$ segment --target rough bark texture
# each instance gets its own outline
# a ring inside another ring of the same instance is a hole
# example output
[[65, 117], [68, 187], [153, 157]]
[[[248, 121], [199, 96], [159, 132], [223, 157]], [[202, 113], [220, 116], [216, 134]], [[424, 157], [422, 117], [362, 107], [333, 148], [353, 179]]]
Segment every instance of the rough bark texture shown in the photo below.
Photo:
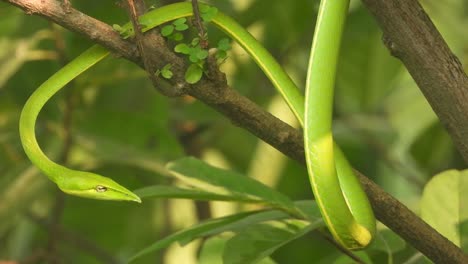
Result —
[[[391, 24], [392, 19], [400, 24], [400, 17], [419, 17], [419, 19], [412, 20], [405, 18], [406, 23], [410, 21], [412, 28], [418, 28], [417, 32], [404, 29], [387, 30], [383, 25], [384, 33], [394, 44], [391, 49], [402, 58], [406, 56], [417, 56], [405, 63], [410, 68], [425, 68], [420, 71], [413, 70], [421, 89], [436, 93], [439, 101], [434, 109], [442, 120], [448, 127], [456, 143], [466, 147], [467, 136], [466, 132], [467, 116], [466, 77], [460, 69], [459, 63], [441, 39], [436, 46], [430, 43], [435, 39], [440, 39], [440, 36], [416, 1], [410, 0], [405, 1], [389, 0], [364, 0], [377, 18], [387, 24]], [[227, 85], [225, 77], [210, 63], [210, 75], [195, 85], [182, 89], [187, 93], [197, 98], [222, 113], [236, 125], [244, 128], [290, 157], [304, 164], [303, 138], [301, 132], [284, 123], [249, 100]], [[372, 204], [378, 219], [403, 238], [410, 244], [436, 263], [468, 263], [468, 257], [457, 247], [428, 225], [406, 207], [366, 177], [358, 173]], [[3, 0], [19, 7], [27, 13], [40, 15], [75, 32], [82, 34], [118, 54], [142, 66], [136, 47], [132, 42], [123, 40], [107, 25], [71, 8], [64, 8], [59, 2], [51, 0]], [[407, 51], [406, 45], [418, 49], [416, 44], [420, 41], [426, 44], [426, 49], [439, 55], [431, 58], [429, 62], [424, 59], [429, 57], [426, 53]], [[164, 48], [160, 55], [158, 63], [164, 65], [174, 59], [174, 54]], [[184, 81], [177, 77], [171, 79], [172, 85], [178, 87]], [[406, 5], [418, 5], [415, 11]], [[183, 76], [183, 72], [177, 72], [174, 76]], [[175, 59], [178, 65], [181, 59]], [[176, 70], [183, 70], [182, 66]], [[461, 147], [460, 152], [465, 153]]]
[[393, 55], [402, 61], [430, 104], [442, 123], [448, 131], [457, 148], [468, 164], [468, 78], [458, 58], [454, 55], [417, 0], [362, 0], [377, 20], [384, 33], [384, 42]]

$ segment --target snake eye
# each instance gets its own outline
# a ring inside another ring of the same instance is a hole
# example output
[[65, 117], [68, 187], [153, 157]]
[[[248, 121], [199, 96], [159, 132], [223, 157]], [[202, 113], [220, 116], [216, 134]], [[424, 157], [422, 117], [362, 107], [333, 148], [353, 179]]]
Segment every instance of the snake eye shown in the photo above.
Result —
[[97, 185], [95, 189], [97, 192], [106, 192], [107, 190], [107, 188], [103, 186], [99, 185]]

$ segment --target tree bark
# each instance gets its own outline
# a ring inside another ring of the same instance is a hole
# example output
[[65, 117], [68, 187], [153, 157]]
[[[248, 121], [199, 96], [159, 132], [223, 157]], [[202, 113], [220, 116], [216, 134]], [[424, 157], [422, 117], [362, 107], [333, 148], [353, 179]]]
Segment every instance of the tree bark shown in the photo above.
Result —
[[447, 44], [421, 6], [417, 0], [362, 0], [374, 17], [384, 32], [384, 43], [393, 55], [401, 60], [419, 87], [451, 137], [464, 160], [468, 165], [468, 78], [458, 58], [452, 53]]

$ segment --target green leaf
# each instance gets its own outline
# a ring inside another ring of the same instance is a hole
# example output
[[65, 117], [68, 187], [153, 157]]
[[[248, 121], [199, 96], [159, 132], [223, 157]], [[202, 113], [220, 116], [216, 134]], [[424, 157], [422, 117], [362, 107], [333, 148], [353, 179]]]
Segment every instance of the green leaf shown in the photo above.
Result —
[[206, 13], [210, 8], [210, 6], [208, 5], [199, 5], [199, 9], [201, 13]]
[[187, 54], [191, 53], [190, 52], [190, 48], [191, 49], [188, 45], [184, 43], [181, 43], [179, 44], [174, 47], [174, 51], [178, 53]]
[[173, 74], [173, 72], [171, 70], [172, 64], [166, 64], [162, 69], [158, 69], [155, 73], [156, 76], [162, 75], [162, 77], [168, 79], [172, 78]]
[[[223, 263], [222, 256], [225, 245], [229, 237], [212, 237], [204, 240], [202, 247], [200, 251], [199, 256], [197, 263], [204, 264]], [[264, 258], [264, 259], [255, 264], [278, 264], [270, 258]]]
[[166, 79], [171, 79], [173, 75], [173, 72], [169, 70], [164, 70], [166, 71], [161, 71], [162, 78], [163, 77]]
[[308, 225], [303, 222], [294, 222], [285, 225], [257, 224], [246, 228], [228, 241], [225, 246], [225, 250], [223, 256], [223, 263], [228, 264], [233, 264], [254, 263], [261, 260], [270, 255], [280, 247], [300, 237], [315, 229], [320, 225], [316, 224], [312, 224]]
[[112, 26], [115, 31], [118, 32], [123, 39], [126, 39], [133, 35], [134, 35], [133, 27], [129, 24], [125, 24], [124, 26], [121, 26], [117, 24], [113, 24]]
[[164, 26], [161, 30], [161, 34], [165, 37], [166, 37], [170, 36], [173, 32], [174, 30], [174, 26], [172, 25], [168, 25]]
[[206, 59], [208, 55], [208, 51], [203, 49], [199, 46], [194, 46], [196, 47], [189, 48], [189, 60], [193, 63], [199, 63]]
[[199, 257], [197, 261], [198, 264], [205, 264], [222, 263], [222, 252], [227, 239], [223, 237], [217, 237], [219, 236], [215, 237], [212, 237], [205, 240], [199, 252]]
[[196, 37], [197, 38], [193, 38], [192, 42], [191, 40], [191, 45], [195, 47], [196, 46], [200, 43], [200, 38]]
[[123, 30], [121, 26], [117, 24], [113, 24], [112, 27], [115, 31], [119, 32], [119, 33]]
[[434, 176], [427, 184], [424, 189], [421, 201], [421, 217], [428, 223], [448, 239], [458, 246], [460, 246], [466, 242], [461, 241], [460, 223], [468, 220], [468, 207], [464, 206], [468, 198], [468, 170], [459, 171], [457, 170], [448, 170]]
[[187, 19], [185, 18], [180, 18], [176, 20], [172, 23], [177, 31], [185, 31], [189, 27], [186, 23]]
[[160, 249], [166, 247], [174, 242], [181, 240], [193, 240], [202, 236], [205, 232], [218, 227], [231, 223], [242, 218], [252, 213], [241, 213], [221, 218], [211, 219], [204, 222], [191, 227], [180, 231], [166, 237], [160, 240], [141, 250], [131, 257], [127, 262], [131, 262], [136, 259], [140, 257], [148, 254], [152, 252]]
[[193, 52], [191, 53], [190, 53], [189, 57], [189, 61], [193, 63], [193, 64], [197, 64], [200, 61], [198, 57], [197, 53]]
[[390, 254], [400, 251], [404, 249], [406, 245], [406, 242], [392, 231], [388, 229], [378, 231], [378, 235], [373, 242], [369, 247], [369, 249], [373, 249], [386, 252]]
[[173, 40], [178, 41], [184, 40], [183, 39], [184, 37], [182, 36], [184, 35], [179, 32], [176, 32], [176, 33], [172, 35]]
[[225, 170], [211, 166], [202, 161], [194, 158], [188, 157], [169, 163], [166, 167], [175, 174], [175, 176], [188, 183], [203, 189], [208, 189], [216, 193], [231, 193], [255, 199], [263, 200], [263, 202], [289, 210], [295, 206], [288, 197], [250, 178], [232, 171]]
[[[260, 223], [270, 221], [278, 221], [283, 220], [289, 218], [287, 214], [281, 211], [277, 210], [269, 210], [265, 211], [259, 211], [243, 218], [228, 224], [218, 227], [209, 230], [202, 235], [205, 236], [209, 236], [219, 234], [227, 231], [240, 232], [244, 230], [248, 227]], [[184, 245], [190, 242], [192, 240], [180, 240], [181, 245]]]
[[217, 48], [223, 51], [227, 51], [231, 49], [230, 40], [228, 38], [225, 38], [221, 39], [218, 43]]
[[180, 19], [176, 19], [173, 23], [174, 26], [186, 25], [186, 23], [187, 19], [185, 18], [178, 18]]
[[185, 78], [186, 82], [190, 84], [194, 84], [198, 82], [201, 78], [203, 74], [203, 71], [201, 67], [197, 64], [191, 64], [188, 68], [185, 74]]
[[[353, 251], [352, 253], [358, 257], [365, 263], [373, 263], [366, 251]], [[344, 264], [355, 263], [349, 256], [342, 254], [332, 263], [337, 264]]]
[[321, 221], [322, 217], [319, 209], [315, 201], [311, 200], [305, 200], [303, 201], [295, 201], [294, 203], [295, 207], [299, 210], [304, 217], [309, 220], [309, 222]]
[[405, 241], [393, 232], [392, 230], [386, 229], [378, 232], [374, 240], [367, 249], [370, 250], [375, 250], [385, 252], [388, 256], [388, 263], [393, 263], [393, 255], [401, 250], [405, 249], [406, 245]]
[[188, 25], [184, 24], [180, 24], [182, 25], [176, 25], [175, 28], [177, 31], [184, 31], [188, 29]]
[[164, 185], [155, 185], [142, 188], [134, 191], [140, 198], [171, 198], [190, 199], [194, 200], [215, 201], [230, 201], [247, 202], [251, 202], [258, 203], [258, 200], [253, 199], [249, 199], [243, 196], [231, 195], [222, 195], [201, 190], [195, 189], [190, 189]]
[[279, 219], [286, 217], [284, 213], [276, 211], [269, 211], [265, 212], [245, 212], [219, 218], [210, 219], [198, 224], [175, 233], [168, 236], [160, 240], [141, 250], [131, 257], [127, 262], [131, 262], [134, 260], [157, 250], [164, 248], [177, 241], [184, 245], [198, 238], [221, 233], [222, 232], [235, 229], [240, 229], [258, 222], [270, 220]]
[[208, 51], [203, 49], [199, 49], [201, 50], [197, 50], [196, 55], [196, 56], [199, 60], [203, 60], [207, 58], [208, 54]]
[[200, 8], [200, 15], [203, 21], [205, 22], [209, 22], [217, 15], [218, 11], [219, 10], [215, 7], [205, 5], [201, 5]]
[[164, 78], [169, 79], [171, 79], [173, 75], [173, 72], [171, 70], [172, 64], [166, 64], [161, 70], [161, 74]]
[[221, 61], [227, 58], [227, 52], [223, 50], [217, 50], [216, 55], [216, 59], [217, 57], [218, 61]]

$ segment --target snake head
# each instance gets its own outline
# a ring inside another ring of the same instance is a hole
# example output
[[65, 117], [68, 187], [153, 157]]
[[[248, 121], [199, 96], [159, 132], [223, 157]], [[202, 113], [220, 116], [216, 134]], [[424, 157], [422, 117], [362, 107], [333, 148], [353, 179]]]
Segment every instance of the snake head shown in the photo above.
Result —
[[132, 201], [141, 203], [141, 199], [135, 194], [111, 179], [91, 172], [73, 171], [73, 175], [68, 175], [62, 180], [58, 180], [57, 183], [58, 187], [65, 193], [86, 198], [105, 200], [124, 201]]

